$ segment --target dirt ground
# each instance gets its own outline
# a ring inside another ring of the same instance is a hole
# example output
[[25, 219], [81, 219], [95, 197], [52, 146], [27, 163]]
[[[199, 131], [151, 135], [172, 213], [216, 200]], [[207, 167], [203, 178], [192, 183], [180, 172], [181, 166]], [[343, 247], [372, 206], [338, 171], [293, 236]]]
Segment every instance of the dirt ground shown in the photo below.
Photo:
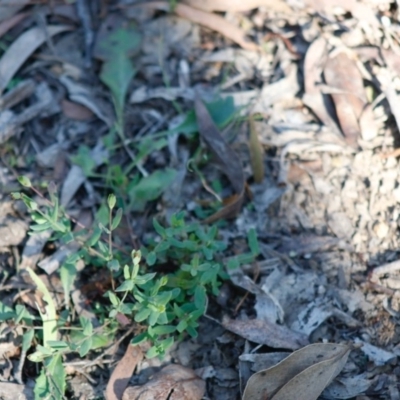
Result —
[[[24, 203], [13, 199], [10, 193], [22, 191], [18, 176], [27, 176], [38, 192], [23, 191], [41, 206], [46, 204], [48, 182], [52, 182], [74, 228], [90, 227], [111, 191], [124, 203], [124, 215], [116, 234], [118, 246], [129, 253], [154, 236], [153, 218], [168, 222], [173, 214], [183, 210], [189, 220], [218, 224], [218, 238], [227, 244], [224, 258], [248, 252], [248, 231], [256, 231], [260, 254], [251, 262], [232, 270], [217, 295], [209, 294], [207, 312], [199, 321], [198, 336], [173, 344], [163, 359], [129, 356], [129, 341], [137, 332], [137, 323], [121, 321], [112, 344], [84, 355], [70, 354], [62, 359], [66, 375], [67, 393], [49, 398], [94, 399], [290, 399], [399, 399], [400, 313], [400, 211], [400, 113], [400, 31], [398, 2], [382, 0], [345, 0], [161, 1], [97, 0], [56, 1], [0, 0], [0, 399], [41, 398], [34, 390], [40, 368], [29, 357], [38, 343], [22, 344], [26, 325], [7, 316], [8, 309], [27, 310], [37, 316], [44, 299], [24, 273], [30, 266], [50, 291], [60, 319], [65, 306], [65, 284], [60, 269], [66, 258], [79, 248], [52, 239], [49, 230], [30, 235], [31, 218]], [[98, 319], [104, 293], [110, 289], [109, 275], [91, 265], [83, 265], [71, 287], [71, 314]], [[115, 379], [125, 382], [116, 389]]]

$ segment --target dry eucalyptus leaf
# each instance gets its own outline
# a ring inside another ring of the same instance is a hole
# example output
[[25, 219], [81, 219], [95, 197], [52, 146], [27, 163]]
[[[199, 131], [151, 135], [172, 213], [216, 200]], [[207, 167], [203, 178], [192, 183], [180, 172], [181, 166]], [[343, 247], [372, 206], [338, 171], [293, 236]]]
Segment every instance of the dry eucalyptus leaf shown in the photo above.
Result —
[[184, 4], [185, 3], [195, 8], [201, 9], [207, 11], [223, 11], [234, 12], [247, 11], [259, 7], [268, 7], [268, 10], [277, 12], [290, 13], [292, 12], [291, 8], [284, 1], [280, 0], [249, 0], [245, 1], [239, 0], [204, 0], [200, 1], [196, 0], [184, 0]]
[[325, 343], [320, 343], [307, 346], [295, 352], [273, 367], [255, 374], [249, 379], [244, 393], [243, 400], [261, 399], [268, 400], [316, 400], [322, 392], [333, 380], [343, 368], [346, 362], [351, 349], [348, 345]]
[[[184, 4], [179, 3], [174, 6], [174, 12], [179, 16], [187, 19], [195, 23], [205, 26], [210, 29], [220, 33], [231, 40], [236, 43], [244, 49], [257, 51], [259, 50], [259, 46], [253, 42], [246, 39], [246, 34], [242, 29], [231, 23], [221, 16], [198, 9]], [[145, 4], [146, 7], [169, 11], [170, 7], [169, 3], [165, 1], [156, 1]]]
[[246, 321], [234, 320], [224, 317], [221, 325], [226, 329], [246, 339], [259, 344], [263, 344], [270, 347], [295, 350], [309, 343], [306, 335], [291, 330], [283, 326], [257, 319], [247, 320]]
[[22, 65], [36, 49], [42, 45], [48, 38], [57, 34], [72, 29], [67, 26], [48, 26], [44, 29], [35, 27], [21, 34], [8, 48], [0, 60], [0, 93], [3, 92], [15, 74]]
[[129, 344], [123, 357], [121, 358], [113, 372], [107, 385], [106, 392], [106, 400], [117, 400], [121, 399], [124, 392], [135, 369], [138, 364], [143, 358], [143, 352], [139, 346], [133, 346]]
[[375, 136], [377, 129], [374, 125], [374, 121], [371, 108], [367, 107], [368, 103], [362, 77], [355, 61], [344, 52], [340, 52], [334, 56], [328, 58], [324, 70], [324, 76], [331, 92], [330, 94], [335, 105], [335, 109], [339, 122], [340, 126], [348, 144], [357, 148], [357, 140], [358, 136], [361, 131], [360, 123], [363, 122], [361, 127], [365, 130], [362, 135], [364, 139], [368, 140]]
[[243, 169], [239, 158], [236, 153], [232, 150], [224, 140], [206, 108], [200, 99], [196, 97], [195, 104], [195, 111], [200, 135], [212, 151], [218, 160], [224, 173], [226, 174], [236, 193], [225, 207], [205, 220], [204, 223], [211, 223], [223, 218], [233, 218], [240, 210], [244, 196], [245, 181]]
[[306, 106], [310, 108], [323, 124], [332, 129], [333, 132], [340, 133], [332, 115], [334, 111], [329, 109], [329, 97], [322, 94], [319, 86], [322, 80], [322, 68], [327, 56], [327, 43], [324, 38], [320, 37], [313, 42], [309, 47], [306, 54], [304, 62], [304, 79], [305, 93], [303, 97], [303, 101]]
[[145, 385], [128, 387], [123, 394], [122, 400], [164, 400], [201, 400], [205, 391], [205, 382], [195, 374], [193, 370], [176, 364], [172, 364], [165, 367], [151, 378]]

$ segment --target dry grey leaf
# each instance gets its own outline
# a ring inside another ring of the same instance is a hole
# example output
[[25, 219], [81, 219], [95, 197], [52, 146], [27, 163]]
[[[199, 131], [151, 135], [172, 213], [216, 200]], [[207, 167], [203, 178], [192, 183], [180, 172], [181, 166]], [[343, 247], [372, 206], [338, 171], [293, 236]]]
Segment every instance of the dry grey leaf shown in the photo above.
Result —
[[245, 182], [243, 169], [240, 160], [237, 155], [224, 140], [206, 108], [200, 99], [196, 97], [195, 104], [195, 109], [199, 132], [201, 136], [217, 158], [223, 171], [227, 176], [230, 182], [235, 190], [235, 194], [230, 201], [224, 208], [207, 218], [203, 223], [211, 223], [219, 219], [226, 218], [232, 218], [239, 212], [243, 202]]
[[19, 114], [15, 115], [11, 111], [7, 110], [0, 113], [0, 144], [3, 143], [13, 136], [22, 131], [23, 125], [39, 115], [50, 114], [57, 112], [57, 104], [54, 100], [51, 90], [45, 82], [41, 82], [36, 88], [36, 96], [38, 101], [26, 108]]
[[31, 79], [26, 79], [19, 83], [13, 88], [9, 90], [6, 94], [0, 97], [0, 111], [5, 109], [10, 108], [19, 103], [30, 96], [34, 93], [36, 87], [36, 83]]
[[149, 382], [142, 386], [133, 386], [126, 389], [121, 400], [164, 400], [199, 400], [203, 397], [205, 390], [205, 382], [196, 375], [193, 370], [176, 364], [172, 364], [165, 367], [151, 378]]
[[59, 26], [47, 26], [45, 30], [41, 28], [35, 27], [21, 34], [8, 48], [0, 60], [0, 94], [2, 93], [9, 83], [12, 78], [22, 65], [36, 49], [42, 45], [48, 38], [57, 34], [71, 29], [70, 27], [61, 25]]
[[357, 140], [358, 136], [361, 131], [361, 123], [364, 130], [361, 134], [366, 141], [376, 136], [377, 127], [375, 126], [371, 108], [369, 107], [363, 82], [362, 76], [356, 62], [343, 51], [328, 58], [324, 68], [324, 76], [327, 83], [332, 90], [330, 94], [334, 102], [336, 114], [338, 118], [340, 126], [348, 144], [357, 148]]
[[1, 21], [3, 15], [1, 15], [1, 4], [0, 7], [0, 39], [5, 34], [11, 29], [25, 19], [30, 14], [25, 12], [26, 13], [20, 13], [15, 15], [8, 19]]
[[335, 400], [342, 399], [351, 399], [360, 395], [364, 393], [374, 384], [376, 380], [372, 379], [368, 379], [367, 374], [363, 374], [344, 378], [337, 378], [324, 390], [323, 395], [324, 398]]
[[75, 102], [81, 104], [86, 107], [91, 111], [110, 128], [112, 126], [113, 120], [112, 113], [108, 105], [104, 103], [101, 99], [97, 98], [94, 93], [92, 93], [91, 89], [81, 83], [74, 81], [69, 77], [64, 75], [59, 78], [60, 81], [67, 89], [70, 100]]
[[268, 322], [256, 319], [239, 321], [241, 320], [232, 320], [227, 317], [223, 317], [222, 326], [226, 329], [246, 339], [259, 344], [264, 344], [271, 347], [295, 350], [309, 343], [307, 338], [304, 334], [293, 331], [283, 326]]
[[30, 0], [20, 0], [17, 2], [13, 2], [9, 0], [0, 0], [0, 21], [8, 20], [9, 19], [21, 9], [26, 5], [30, 4]]
[[[187, 19], [191, 21], [205, 26], [220, 33], [245, 49], [257, 51], [260, 47], [256, 44], [246, 39], [245, 32], [240, 28], [234, 25], [221, 16], [191, 7], [184, 4], [178, 3], [174, 8], [174, 12], [179, 16]], [[148, 7], [169, 11], [169, 3], [162, 1], [155, 1], [150, 3], [144, 4], [147, 8]]]
[[271, 11], [286, 13], [291, 13], [292, 9], [282, 0], [249, 0], [245, 1], [239, 0], [204, 0], [200, 2], [197, 0], [184, 0], [184, 4], [185, 3], [195, 8], [198, 8], [207, 11], [221, 11], [236, 12], [247, 11], [255, 8], [262, 7], [267, 7]]
[[327, 344], [313, 344], [296, 351], [278, 364], [273, 367], [255, 374], [249, 379], [244, 393], [243, 400], [263, 399], [280, 400], [316, 400], [324, 389], [328, 386], [344, 367], [352, 347], [346, 345], [325, 343]]
[[393, 352], [387, 351], [371, 344], [356, 338], [355, 343], [362, 344], [361, 351], [372, 361], [378, 366], [382, 366], [386, 364], [397, 357]]
[[[81, 167], [73, 164], [65, 180], [61, 191], [60, 204], [65, 207], [67, 206], [74, 196], [76, 192], [79, 188], [85, 181], [86, 177]], [[96, 166], [100, 166], [107, 158], [108, 153], [103, 144], [101, 139], [97, 144], [92, 150], [90, 154], [91, 158], [95, 163]]]
[[129, 344], [127, 348], [123, 357], [119, 361], [117, 365], [112, 373], [107, 385], [106, 392], [106, 400], [120, 400], [127, 386], [132, 375], [138, 364], [142, 360], [144, 356], [142, 351], [139, 346], [133, 346]]
[[304, 62], [304, 80], [305, 92], [303, 99], [304, 104], [308, 106], [322, 122], [334, 132], [340, 134], [337, 126], [332, 116], [333, 112], [330, 107], [327, 96], [322, 94], [320, 89], [318, 86], [322, 81], [322, 69], [327, 57], [327, 44], [324, 38], [320, 37], [313, 42], [309, 47], [306, 54]]

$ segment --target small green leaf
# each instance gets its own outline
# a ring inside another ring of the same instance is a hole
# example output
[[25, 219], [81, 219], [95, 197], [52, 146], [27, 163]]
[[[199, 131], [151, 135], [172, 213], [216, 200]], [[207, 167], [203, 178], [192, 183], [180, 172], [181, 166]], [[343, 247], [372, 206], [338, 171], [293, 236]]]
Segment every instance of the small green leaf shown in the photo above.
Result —
[[256, 232], [254, 228], [251, 228], [248, 233], [248, 244], [250, 248], [251, 252], [253, 256], [258, 256], [256, 255], [260, 254], [260, 250]]
[[100, 228], [99, 227], [95, 227], [92, 234], [88, 240], [87, 239], [86, 245], [89, 247], [93, 247], [99, 240], [101, 236], [102, 232]]
[[47, 343], [49, 346], [50, 347], [55, 350], [65, 350], [69, 349], [69, 346], [67, 342], [63, 341], [48, 341]]
[[23, 334], [22, 349], [23, 352], [27, 352], [31, 346], [32, 341], [34, 336], [35, 331], [32, 329], [29, 330]]
[[90, 337], [87, 337], [83, 342], [80, 347], [79, 352], [80, 357], [84, 357], [92, 348], [93, 343], [93, 339], [90, 335]]
[[150, 251], [152, 252], [149, 252], [146, 258], [146, 263], [150, 266], [154, 265], [157, 259], [157, 256], [155, 252], [154, 251]]
[[235, 269], [239, 268], [240, 264], [238, 259], [236, 258], [238, 257], [234, 257], [230, 259], [229, 258], [227, 265], [228, 269]]
[[154, 249], [154, 253], [163, 252], [169, 249], [170, 247], [170, 243], [166, 241], [161, 241], [163, 242], [158, 243]]
[[156, 232], [162, 237], [164, 237], [165, 233], [165, 228], [161, 226], [155, 217], [153, 220], [153, 226]]
[[117, 307], [120, 302], [118, 298], [113, 292], [109, 291], [107, 293], [110, 300], [113, 306]]
[[136, 336], [132, 339], [130, 343], [133, 345], [136, 345], [141, 343], [148, 339], [149, 337], [147, 332], [144, 332]]
[[29, 178], [25, 176], [19, 176], [18, 179], [19, 182], [22, 186], [30, 188], [31, 186], [32, 188], [32, 186], [31, 182]]
[[175, 326], [169, 325], [159, 325], [161, 326], [150, 327], [149, 329], [149, 333], [151, 336], [160, 335], [164, 335], [173, 333], [177, 329]]
[[138, 312], [135, 316], [134, 318], [136, 322], [141, 322], [148, 318], [151, 312], [149, 309], [145, 308], [144, 308]]
[[4, 321], [9, 319], [13, 319], [16, 317], [16, 313], [14, 311], [11, 307], [7, 306], [2, 302], [0, 300], [0, 321]]
[[194, 297], [194, 301], [196, 308], [205, 312], [206, 304], [207, 300], [206, 293], [204, 286], [199, 285], [199, 286], [196, 287]]
[[109, 271], [119, 271], [120, 269], [120, 264], [118, 260], [117, 259], [113, 259], [107, 263], [107, 267], [111, 270]]
[[18, 200], [21, 199], [21, 193], [17, 192], [13, 192], [12, 191], [11, 196], [14, 200]]
[[181, 333], [182, 332], [188, 327], [186, 326], [188, 326], [186, 321], [185, 320], [181, 320], [178, 325], [177, 324], [176, 330]]
[[123, 210], [120, 208], [119, 208], [116, 213], [115, 217], [114, 217], [112, 222], [111, 229], [112, 230], [116, 229], [119, 225], [121, 221], [123, 214]]
[[86, 336], [92, 335], [93, 331], [93, 327], [92, 323], [88, 318], [81, 316], [80, 318], [80, 322], [83, 329], [83, 334]]
[[162, 170], [157, 170], [151, 174], [146, 177], [142, 178], [138, 183], [129, 190], [130, 205], [134, 211], [142, 211], [148, 201], [156, 200], [172, 183], [176, 177], [177, 171], [171, 168], [167, 168]]
[[131, 280], [125, 280], [120, 286], [115, 289], [116, 292], [119, 292], [132, 291], [134, 287], [134, 282]]
[[121, 115], [123, 112], [126, 94], [130, 83], [137, 71], [133, 68], [132, 61], [124, 54], [119, 52], [110, 60], [105, 62], [102, 67], [100, 75], [101, 80], [110, 90], [113, 96], [117, 115]]

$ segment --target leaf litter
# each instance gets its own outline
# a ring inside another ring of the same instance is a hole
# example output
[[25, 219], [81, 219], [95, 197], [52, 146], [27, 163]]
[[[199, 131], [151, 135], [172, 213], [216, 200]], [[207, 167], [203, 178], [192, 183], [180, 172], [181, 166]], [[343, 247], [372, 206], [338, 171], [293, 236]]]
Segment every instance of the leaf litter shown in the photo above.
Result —
[[[8, 204], [8, 194], [16, 190], [15, 176], [23, 174], [38, 182], [59, 175], [63, 204], [75, 221], [82, 210], [91, 214], [87, 228], [92, 230], [95, 213], [101, 221], [101, 195], [118, 190], [127, 201], [127, 226], [115, 244], [147, 242], [152, 236], [149, 222], [154, 216], [171, 218], [173, 211], [185, 210], [192, 219], [219, 223], [219, 235], [228, 246], [226, 264], [233, 256], [247, 253], [244, 239], [251, 228], [256, 230], [261, 254], [224, 283], [218, 296], [209, 296], [207, 314], [200, 322], [198, 338], [186, 339], [169, 350], [163, 363], [137, 358], [126, 369], [116, 350], [101, 351], [86, 337], [87, 355], [70, 360], [58, 356], [46, 365], [48, 373], [59, 375], [52, 388], [77, 398], [84, 381], [89, 398], [114, 389], [113, 378], [124, 380], [125, 394], [119, 388], [115, 398], [129, 398], [147, 390], [165, 397], [233, 399], [242, 398], [302, 398], [398, 398], [397, 375], [399, 299], [397, 295], [399, 276], [398, 206], [400, 202], [398, 166], [398, 53], [397, 6], [383, 0], [379, 5], [364, 1], [328, 2], [227, 2], [222, 0], [214, 2], [177, 2], [174, 7], [168, 2], [128, 5], [118, 0], [116, 8], [102, 8], [103, 23], [80, 1], [80, 26], [67, 27], [57, 14], [39, 4], [45, 19], [40, 23], [28, 16], [31, 8], [0, 3], [4, 45], [0, 57], [1, 204]], [[104, 289], [101, 279], [91, 283], [94, 293], [86, 285], [92, 267], [81, 260], [75, 271], [62, 263], [80, 248], [49, 240], [50, 231], [27, 237], [26, 210], [16, 204], [14, 210], [7, 209], [1, 217], [0, 288], [1, 341], [11, 349], [5, 357], [0, 394], [14, 390], [29, 399], [36, 378], [36, 398], [47, 387], [44, 375], [32, 375], [29, 358], [39, 356], [26, 332], [16, 332], [19, 341], [11, 347], [9, 315], [24, 321], [32, 312], [44, 323], [46, 338], [64, 346], [55, 334], [52, 315], [62, 319], [60, 303], [72, 308], [83, 319], [87, 333], [101, 325], [97, 315]], [[66, 37], [79, 49], [76, 60], [62, 48]], [[35, 271], [36, 293], [27, 274], [19, 276], [14, 269]], [[116, 317], [121, 328], [132, 322], [121, 313]], [[116, 365], [114, 377], [101, 367], [106, 363]], [[12, 366], [21, 345], [20, 370]], [[76, 375], [65, 376], [62, 363], [75, 367], [65, 371]], [[209, 149], [222, 170], [207, 158]], [[216, 202], [213, 196], [227, 200], [227, 205]], [[38, 275], [37, 265], [50, 276]], [[54, 171], [59, 163], [64, 173]], [[92, 58], [91, 42], [96, 37]], [[16, 295], [20, 287], [28, 292]], [[196, 160], [195, 168], [185, 168]]]

